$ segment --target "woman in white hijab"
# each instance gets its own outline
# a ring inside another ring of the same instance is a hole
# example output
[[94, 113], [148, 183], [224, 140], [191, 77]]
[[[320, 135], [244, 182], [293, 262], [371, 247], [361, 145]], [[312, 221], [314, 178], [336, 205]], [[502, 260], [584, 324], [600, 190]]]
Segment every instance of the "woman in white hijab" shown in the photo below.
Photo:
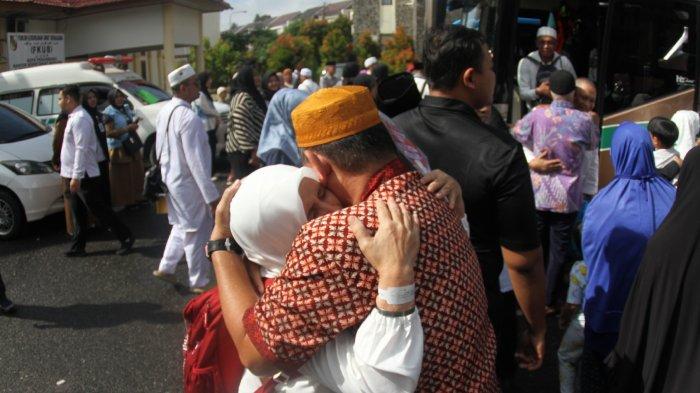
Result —
[[[420, 373], [423, 351], [423, 331], [417, 309], [404, 316], [390, 316], [375, 308], [355, 332], [345, 331], [330, 342], [299, 370], [301, 375], [275, 387], [275, 391], [312, 392], [341, 391], [366, 392], [412, 392], [416, 387]], [[276, 278], [284, 267], [286, 254], [290, 251], [294, 239], [301, 227], [308, 221], [342, 208], [341, 203], [333, 194], [321, 186], [314, 171], [305, 167], [299, 168], [283, 165], [274, 165], [259, 169], [244, 179], [230, 205], [231, 217], [230, 227], [234, 238], [252, 264], [251, 280], [255, 282], [260, 275], [267, 280]], [[417, 256], [419, 232], [417, 218], [390, 201], [388, 210], [400, 211], [399, 220], [405, 219], [412, 223], [408, 226], [407, 261], [402, 262], [410, 264]], [[246, 370], [238, 392], [251, 392], [260, 386], [260, 381]], [[442, 172], [431, 175], [437, 176], [435, 193], [440, 193], [442, 186], [455, 181]], [[370, 261], [379, 272], [383, 265], [374, 260], [363, 250]], [[259, 282], [255, 284], [261, 292], [263, 287]], [[380, 214], [380, 231], [382, 225]]]
[[679, 131], [679, 136], [673, 148], [678, 151], [681, 159], [684, 159], [688, 151], [696, 145], [696, 139], [700, 130], [700, 116], [697, 112], [688, 110], [680, 110], [675, 113], [671, 119], [676, 125]]

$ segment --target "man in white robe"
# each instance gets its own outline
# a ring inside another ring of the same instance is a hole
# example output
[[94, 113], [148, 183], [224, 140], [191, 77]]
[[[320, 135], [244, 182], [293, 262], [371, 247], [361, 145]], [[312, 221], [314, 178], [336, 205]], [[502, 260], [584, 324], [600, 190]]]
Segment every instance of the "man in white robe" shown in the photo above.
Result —
[[211, 168], [211, 154], [206, 133], [200, 120], [190, 105], [199, 95], [198, 81], [192, 67], [188, 64], [170, 73], [168, 79], [174, 94], [172, 99], [160, 112], [156, 121], [156, 155], [160, 164], [163, 181], [167, 185], [168, 219], [172, 227], [158, 270], [153, 272], [154, 276], [171, 283], [175, 282], [175, 270], [184, 253], [187, 261], [189, 272], [189, 285], [192, 292], [201, 293], [210, 280], [210, 266], [204, 252], [204, 246], [213, 227], [213, 213], [219, 198], [218, 190], [210, 178]]

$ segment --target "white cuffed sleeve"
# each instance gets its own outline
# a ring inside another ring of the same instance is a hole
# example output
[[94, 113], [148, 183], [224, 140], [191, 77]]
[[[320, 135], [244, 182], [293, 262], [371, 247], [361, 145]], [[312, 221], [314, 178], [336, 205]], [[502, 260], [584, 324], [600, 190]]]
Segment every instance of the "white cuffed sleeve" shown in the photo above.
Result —
[[343, 332], [315, 355], [300, 371], [332, 390], [338, 392], [380, 392], [384, 393], [413, 392], [416, 388], [420, 374], [423, 355], [424, 334], [418, 310], [407, 316], [393, 317], [383, 315], [375, 308], [360, 326], [354, 335], [349, 331]]

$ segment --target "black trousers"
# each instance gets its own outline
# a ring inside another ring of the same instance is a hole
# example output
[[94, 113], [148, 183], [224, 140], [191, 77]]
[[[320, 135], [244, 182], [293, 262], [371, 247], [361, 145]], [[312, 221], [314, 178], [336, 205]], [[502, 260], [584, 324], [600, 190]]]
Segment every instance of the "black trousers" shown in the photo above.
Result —
[[517, 307], [517, 302], [513, 290], [502, 294], [500, 291], [491, 297], [489, 304], [489, 316], [493, 326], [496, 337], [497, 348], [496, 363], [496, 373], [504, 392], [508, 391], [517, 370], [517, 365], [515, 357], [518, 343], [518, 323], [516, 313]]
[[217, 138], [216, 137], [216, 130], [217, 129], [207, 130], [208, 140], [211, 152], [211, 175], [213, 176], [215, 173], [215, 166], [217, 158], [216, 151]]
[[109, 207], [112, 205], [111, 200], [111, 190], [109, 178], [109, 160], [105, 160], [98, 163], [101, 175], [101, 179], [102, 187], [104, 195], [104, 198]]
[[544, 250], [547, 282], [546, 287], [546, 306], [553, 306], [562, 298], [564, 286], [562, 284], [565, 265], [570, 248], [571, 240], [577, 213], [557, 213], [545, 211], [537, 211], [537, 219], [538, 229]]
[[252, 156], [252, 152], [237, 152], [228, 153], [228, 157], [231, 167], [236, 179], [241, 179], [252, 173], [255, 169], [249, 162]]
[[101, 224], [112, 232], [120, 242], [124, 243], [127, 239], [131, 237], [131, 231], [121, 222], [104, 197], [104, 188], [101, 177], [96, 177], [90, 178], [86, 177], [81, 180], [81, 190], [85, 200], [84, 203], [78, 194], [69, 193], [70, 205], [74, 223], [71, 251], [81, 251], [85, 249], [87, 238], [87, 218], [88, 208]]
[[609, 390], [609, 372], [604, 362], [605, 356], [589, 349], [584, 349], [581, 357], [580, 376], [580, 393], [607, 393]]
[[4, 300], [7, 299], [6, 294], [6, 289], [1, 273], [0, 276], [0, 300]]

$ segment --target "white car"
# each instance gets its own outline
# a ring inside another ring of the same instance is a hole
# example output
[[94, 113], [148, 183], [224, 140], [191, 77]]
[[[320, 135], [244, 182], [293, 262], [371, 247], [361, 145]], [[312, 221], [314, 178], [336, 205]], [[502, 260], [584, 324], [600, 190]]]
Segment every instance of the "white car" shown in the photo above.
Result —
[[9, 105], [0, 103], [0, 239], [4, 240], [14, 238], [20, 233], [27, 222], [35, 221], [64, 209], [60, 176], [52, 168], [52, 136], [46, 126], [25, 113]]
[[107, 96], [110, 90], [117, 88], [124, 92], [136, 115], [142, 119], [137, 132], [144, 145], [143, 157], [147, 159], [151, 157], [152, 149], [155, 139], [155, 120], [160, 109], [171, 99], [170, 95], [156, 86], [145, 81], [138, 74], [113, 67], [108, 67], [102, 72], [97, 70], [90, 62], [77, 62], [73, 63], [51, 64], [0, 73], [0, 102], [12, 105], [30, 114], [49, 126], [53, 125], [60, 111], [58, 104], [58, 93], [61, 87], [67, 84], [77, 84], [82, 92], [92, 89], [97, 92], [99, 109], [103, 109], [108, 105]]

